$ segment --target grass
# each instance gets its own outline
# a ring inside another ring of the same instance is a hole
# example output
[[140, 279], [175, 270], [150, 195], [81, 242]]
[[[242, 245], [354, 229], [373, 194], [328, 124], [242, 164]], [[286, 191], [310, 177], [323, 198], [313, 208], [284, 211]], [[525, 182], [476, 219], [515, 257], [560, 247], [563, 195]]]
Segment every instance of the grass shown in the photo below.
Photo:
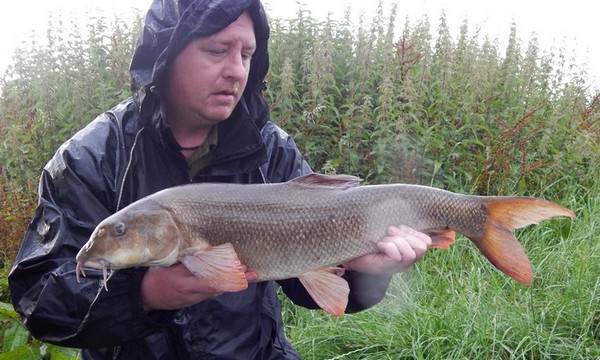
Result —
[[[521, 230], [517, 234], [533, 264], [535, 275], [532, 287], [521, 285], [495, 270], [468, 239], [462, 237], [448, 250], [433, 250], [412, 270], [395, 277], [385, 299], [375, 307], [360, 313], [334, 318], [322, 312], [299, 308], [284, 300], [284, 316], [290, 340], [305, 360], [363, 359], [560, 359], [600, 359], [600, 234], [598, 230], [600, 215], [600, 194], [587, 199], [573, 197], [573, 203], [569, 205], [577, 214], [576, 220], [553, 220]], [[40, 358], [51, 359], [76, 359], [76, 352], [46, 345], [37, 341], [12, 339], [17, 334], [28, 335], [11, 314], [8, 303], [4, 270], [2, 278], [2, 309], [0, 338], [4, 343], [4, 349], [11, 348], [11, 352], [0, 354], [0, 359]]]
[[[461, 236], [449, 250], [432, 250], [411, 271], [395, 276], [384, 302], [361, 313], [334, 318], [320, 311], [312, 311], [297, 307], [284, 300], [284, 314], [287, 335], [305, 360], [360, 359], [567, 359], [600, 359], [600, 203], [600, 196], [597, 192], [590, 196], [572, 196], [571, 208], [578, 214], [575, 220], [556, 219], [518, 231], [517, 234], [533, 264], [535, 276], [532, 286], [521, 285], [494, 269], [471, 242]], [[30, 338], [18, 321], [8, 302], [6, 284], [7, 260], [0, 285], [0, 339], [5, 350], [0, 359], [76, 359], [76, 352], [44, 344]]]
[[412, 271], [395, 277], [387, 296], [381, 304], [361, 313], [334, 318], [318, 312], [299, 309], [287, 303], [284, 307], [288, 325], [287, 334], [305, 359], [594, 359], [600, 359], [600, 236], [596, 230], [600, 212], [600, 197], [576, 209], [578, 217], [572, 224], [567, 220], [554, 220], [519, 232], [518, 236], [525, 247], [535, 269], [535, 278], [532, 286], [521, 285], [495, 270], [466, 238], [460, 238], [448, 251], [432, 250]]

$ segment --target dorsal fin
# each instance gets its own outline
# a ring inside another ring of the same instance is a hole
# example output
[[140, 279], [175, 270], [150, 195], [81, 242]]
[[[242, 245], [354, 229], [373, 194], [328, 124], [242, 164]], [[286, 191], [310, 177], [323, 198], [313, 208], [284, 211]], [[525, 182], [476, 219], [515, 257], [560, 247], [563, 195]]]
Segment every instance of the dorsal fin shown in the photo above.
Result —
[[349, 188], [356, 187], [360, 185], [361, 179], [358, 177], [350, 175], [328, 175], [317, 173], [313, 173], [295, 178], [289, 181], [290, 184], [299, 185], [303, 185], [320, 186], [344, 190]]

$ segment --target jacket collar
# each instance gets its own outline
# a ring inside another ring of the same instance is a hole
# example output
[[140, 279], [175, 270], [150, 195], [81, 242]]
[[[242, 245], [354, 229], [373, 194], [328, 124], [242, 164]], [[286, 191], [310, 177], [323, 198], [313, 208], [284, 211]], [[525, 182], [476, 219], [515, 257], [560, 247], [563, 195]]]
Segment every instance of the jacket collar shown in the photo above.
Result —
[[[218, 124], [218, 141], [213, 153], [210, 164], [201, 171], [200, 175], [215, 176], [228, 176], [243, 173], [249, 173], [267, 162], [267, 150], [261, 135], [261, 130], [250, 114], [245, 99], [242, 98], [229, 118]], [[165, 118], [165, 111], [161, 111], [157, 117], [153, 131], [163, 148], [167, 151], [179, 152], [179, 147]]]

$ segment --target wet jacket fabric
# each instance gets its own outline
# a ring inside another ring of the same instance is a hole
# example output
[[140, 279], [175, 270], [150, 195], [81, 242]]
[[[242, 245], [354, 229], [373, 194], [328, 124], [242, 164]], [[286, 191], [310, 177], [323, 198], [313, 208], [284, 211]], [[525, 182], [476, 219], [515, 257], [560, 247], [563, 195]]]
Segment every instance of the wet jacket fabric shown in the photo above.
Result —
[[[311, 171], [290, 137], [270, 121], [268, 107], [261, 94], [268, 65], [267, 41], [269, 30], [264, 12], [258, 0], [186, 1], [155, 0], [149, 10], [139, 44], [131, 64], [133, 97], [101, 115], [61, 146], [43, 170], [39, 188], [39, 205], [24, 238], [22, 246], [8, 278], [12, 301], [32, 335], [44, 341], [64, 346], [81, 348], [83, 359], [299, 359], [298, 354], [285, 338], [276, 282], [252, 283], [244, 292], [230, 293], [175, 311], [144, 311], [140, 294], [141, 281], [147, 268], [141, 267], [114, 271], [108, 281], [108, 291], [102, 287], [101, 271], [86, 270], [86, 278], [75, 279], [75, 256], [100, 221], [138, 199], [165, 188], [192, 182], [267, 183], [286, 181]], [[229, 119], [219, 124], [218, 141], [209, 165], [190, 179], [187, 163], [168, 126], [167, 116], [160, 90], [168, 66], [191, 38], [217, 32], [236, 19], [245, 10], [249, 11], [255, 26], [257, 50], [252, 59], [248, 85], [240, 102]], [[389, 278], [348, 272], [345, 276], [351, 287], [348, 312], [358, 311], [377, 303], [385, 294]], [[296, 304], [310, 308], [317, 307], [296, 278], [278, 282], [285, 294]]]

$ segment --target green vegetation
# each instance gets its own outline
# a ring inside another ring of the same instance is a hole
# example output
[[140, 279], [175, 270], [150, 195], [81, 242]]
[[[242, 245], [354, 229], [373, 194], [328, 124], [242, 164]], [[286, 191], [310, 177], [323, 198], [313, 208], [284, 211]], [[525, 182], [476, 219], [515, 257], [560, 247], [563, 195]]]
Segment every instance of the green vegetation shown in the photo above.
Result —
[[[272, 19], [271, 66], [267, 96], [272, 106], [272, 120], [292, 134], [315, 171], [360, 175], [368, 183], [408, 182], [429, 185], [463, 193], [542, 196], [574, 209], [578, 217], [574, 221], [554, 220], [517, 232], [536, 271], [533, 286], [525, 287], [496, 272], [468, 240], [461, 238], [448, 250], [433, 250], [412, 270], [396, 278], [384, 303], [362, 313], [336, 318], [283, 303], [288, 335], [305, 359], [600, 359], [600, 205], [600, 94], [587, 89], [585, 70], [561, 50], [545, 51], [534, 40], [522, 45], [515, 26], [507, 30], [508, 46], [500, 50], [497, 40], [477, 37], [466, 20], [457, 36], [451, 36], [443, 16], [438, 21], [438, 32], [433, 36], [429, 18], [406, 21], [400, 35], [392, 32], [398, 22], [394, 9], [385, 13], [380, 5], [374, 19], [354, 24], [349, 19], [317, 21], [304, 9], [291, 20]], [[3, 136], [0, 154], [0, 257], [5, 263], [0, 285], [0, 359], [72, 359], [76, 353], [31, 340], [8, 301], [5, 277], [36, 203], [37, 178], [45, 162], [62, 142], [100, 113], [128, 96], [128, 64], [140, 22], [98, 19], [83, 30], [71, 24], [66, 34], [60, 17], [52, 19], [45, 42], [34, 42], [16, 52], [13, 65], [1, 79], [0, 126]]]
[[[600, 202], [598, 198], [592, 203], [575, 208], [579, 216], [568, 233], [568, 222], [555, 222], [518, 232], [535, 269], [535, 278], [532, 287], [520, 285], [492, 268], [469, 240], [462, 238], [448, 250], [433, 250], [413, 270], [394, 278], [393, 286], [382, 303], [371, 309], [354, 315], [333, 318], [323, 313], [301, 309], [286, 302], [285, 311], [288, 335], [305, 359], [550, 359], [598, 359], [600, 352], [600, 237], [596, 224], [600, 212]], [[567, 231], [567, 237], [560, 237], [561, 231]]]
[[495, 41], [471, 35], [466, 21], [457, 39], [452, 39], [442, 15], [437, 38], [432, 40], [429, 20], [424, 18], [414, 24], [407, 22], [399, 38], [394, 38], [395, 11], [388, 18], [384, 16], [382, 7], [370, 24], [351, 25], [350, 20], [317, 22], [302, 11], [292, 21], [273, 21], [272, 69], [269, 96], [273, 109], [273, 119], [293, 134], [312, 166], [321, 171], [357, 174], [373, 184], [400, 181], [425, 184], [482, 194], [507, 194], [512, 193], [545, 194], [548, 188], [555, 189], [554, 195], [575, 182], [586, 188], [594, 185], [597, 173], [600, 93], [594, 97], [585, 93], [585, 73], [564, 73], [566, 64], [556, 64], [567, 55], [560, 53], [543, 54], [533, 39], [522, 52], [515, 25], [510, 32], [508, 46], [502, 57]]
[[27, 329], [23, 326], [19, 320], [19, 316], [9, 303], [8, 294], [8, 286], [6, 276], [7, 268], [0, 270], [0, 360], [36, 360], [40, 359], [57, 360], [73, 360], [78, 358], [78, 350], [63, 348], [47, 344], [31, 338]]

